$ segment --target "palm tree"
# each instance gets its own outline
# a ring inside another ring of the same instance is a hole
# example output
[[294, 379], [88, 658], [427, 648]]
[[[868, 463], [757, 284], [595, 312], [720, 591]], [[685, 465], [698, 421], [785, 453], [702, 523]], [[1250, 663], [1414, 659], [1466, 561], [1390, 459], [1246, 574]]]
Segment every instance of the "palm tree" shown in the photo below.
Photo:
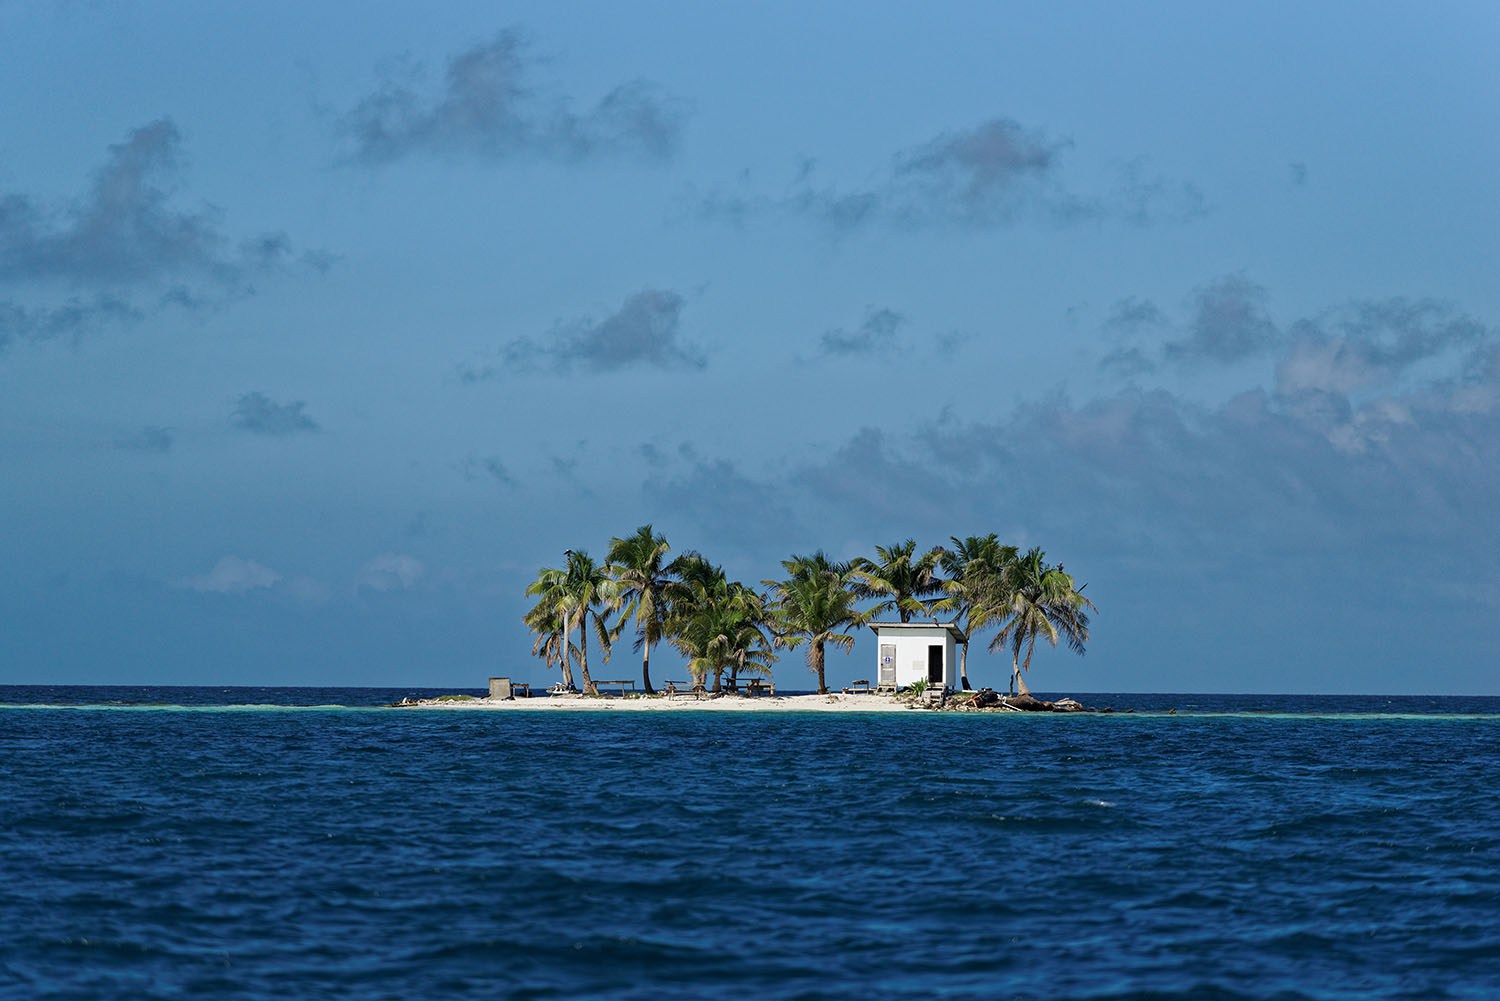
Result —
[[588, 634], [591, 628], [599, 641], [603, 659], [607, 662], [610, 656], [612, 636], [607, 614], [616, 603], [616, 585], [603, 565], [596, 564], [586, 552], [568, 550], [568, 565], [558, 606], [570, 628], [579, 632], [578, 654], [585, 695], [596, 695], [597, 691], [588, 668]]
[[[1055, 647], [1060, 636], [1072, 650], [1082, 654], [1088, 637], [1089, 619], [1086, 610], [1097, 610], [1061, 566], [1049, 567], [1041, 548], [1033, 548], [1010, 563], [997, 588], [991, 592], [985, 613], [987, 620], [999, 623], [999, 631], [990, 644], [992, 652], [1010, 646], [1013, 658], [1012, 689], [1023, 695], [1031, 695], [1022, 673], [1028, 670], [1037, 638], [1042, 637]], [[1024, 663], [1019, 656], [1023, 645], [1026, 651]]]
[[882, 599], [870, 610], [872, 616], [893, 608], [903, 623], [909, 622], [913, 615], [930, 615], [929, 600], [940, 592], [941, 586], [936, 571], [943, 549], [935, 548], [916, 558], [915, 554], [916, 540], [909, 539], [890, 548], [876, 546], [877, 562], [861, 557], [851, 563], [851, 574], [862, 597]]
[[663, 562], [670, 547], [663, 535], [654, 533], [651, 524], [641, 526], [630, 538], [612, 538], [607, 560], [608, 570], [615, 579], [618, 589], [617, 600], [623, 605], [618, 627], [633, 618], [639, 631], [634, 648], [642, 650], [642, 671], [643, 689], [648, 694], [654, 693], [649, 670], [651, 647], [662, 639], [666, 618], [669, 590], [674, 574], [673, 568]]
[[577, 649], [571, 641], [571, 621], [564, 611], [567, 571], [551, 568], [541, 568], [534, 582], [526, 588], [526, 594], [538, 598], [537, 602], [523, 617], [523, 622], [537, 637], [533, 647], [533, 654], [543, 658], [549, 668], [556, 665], [561, 667], [564, 687], [568, 690], [575, 690], [569, 655]]
[[854, 638], [847, 631], [867, 624], [873, 612], [861, 612], [855, 607], [860, 595], [855, 573], [848, 564], [831, 561], [820, 551], [810, 556], [795, 556], [781, 562], [789, 577], [784, 581], [763, 581], [771, 590], [777, 623], [775, 643], [779, 646], [792, 649], [805, 641], [809, 644], [807, 663], [817, 678], [818, 694], [827, 693], [825, 646], [831, 644], [847, 652], [853, 646]]
[[1002, 545], [994, 532], [985, 536], [949, 537], [954, 547], [942, 549], [939, 559], [940, 566], [948, 576], [941, 584], [944, 596], [931, 605], [933, 611], [952, 612], [965, 637], [961, 643], [960, 666], [961, 687], [964, 691], [972, 689], [965, 671], [970, 632], [989, 624], [985, 596], [994, 594], [1009, 563], [1016, 559], [1018, 551], [1014, 546]]
[[680, 578], [670, 586], [670, 610], [665, 628], [672, 644], [688, 661], [689, 670], [700, 684], [713, 675], [713, 691], [721, 691], [724, 670], [766, 672], [775, 659], [771, 640], [766, 630], [768, 617], [763, 596], [739, 582], [729, 582], [721, 567], [712, 564], [694, 552], [673, 561]]
[[[565, 632], [562, 618], [555, 606], [544, 599], [525, 614], [523, 620], [530, 630], [538, 635], [532, 647], [533, 655], [543, 659], [548, 668], [561, 665], [564, 660], [564, 648], [574, 649]], [[571, 688], [571, 672], [564, 676]]]

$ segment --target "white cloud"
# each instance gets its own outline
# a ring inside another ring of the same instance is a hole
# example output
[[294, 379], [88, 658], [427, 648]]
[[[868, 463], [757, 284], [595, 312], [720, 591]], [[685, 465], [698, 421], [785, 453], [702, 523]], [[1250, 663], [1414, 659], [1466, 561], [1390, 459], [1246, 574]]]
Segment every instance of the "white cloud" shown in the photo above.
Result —
[[207, 574], [181, 580], [180, 586], [203, 593], [241, 594], [260, 589], [270, 589], [283, 579], [281, 574], [259, 563], [233, 555], [221, 558]]
[[408, 554], [386, 553], [371, 559], [361, 568], [356, 581], [356, 588], [385, 592], [410, 589], [424, 576], [426, 568], [422, 562]]

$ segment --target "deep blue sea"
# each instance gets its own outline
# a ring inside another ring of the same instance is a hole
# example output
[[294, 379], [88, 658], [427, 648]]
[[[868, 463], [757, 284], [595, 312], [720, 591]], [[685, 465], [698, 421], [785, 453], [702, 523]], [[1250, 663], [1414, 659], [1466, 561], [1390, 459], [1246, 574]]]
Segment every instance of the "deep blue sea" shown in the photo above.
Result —
[[379, 707], [420, 690], [0, 687], [0, 998], [1266, 998], [1500, 998], [1500, 699], [1082, 695], [1084, 703], [1138, 711], [1086, 715], [426, 712]]

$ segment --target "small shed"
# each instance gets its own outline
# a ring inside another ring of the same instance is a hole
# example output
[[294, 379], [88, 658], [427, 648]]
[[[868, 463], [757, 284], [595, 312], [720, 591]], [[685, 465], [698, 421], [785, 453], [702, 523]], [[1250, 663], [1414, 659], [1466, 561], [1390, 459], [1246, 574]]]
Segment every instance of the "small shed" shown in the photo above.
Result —
[[905, 688], [919, 681], [926, 681], [929, 686], [956, 690], [959, 686], [956, 646], [967, 639], [955, 623], [922, 622], [877, 622], [870, 625], [877, 637], [878, 656], [877, 667], [878, 686], [886, 688]]

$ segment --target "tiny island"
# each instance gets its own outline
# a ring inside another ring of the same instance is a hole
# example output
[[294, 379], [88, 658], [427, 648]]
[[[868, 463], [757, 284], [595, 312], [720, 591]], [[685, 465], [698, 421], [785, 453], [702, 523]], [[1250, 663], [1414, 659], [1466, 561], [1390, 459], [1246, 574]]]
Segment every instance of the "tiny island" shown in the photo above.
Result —
[[[647, 523], [630, 536], [613, 538], [602, 564], [582, 550], [565, 549], [562, 567], [542, 567], [525, 592], [535, 602], [522, 619], [535, 638], [531, 652], [561, 676], [541, 697], [507, 678], [491, 678], [488, 698], [452, 696], [397, 704], [425, 708], [669, 709], [676, 708], [890, 711], [924, 708], [954, 711], [1086, 711], [1076, 700], [1037, 700], [1025, 682], [1038, 641], [1084, 653], [1094, 604], [1061, 565], [1050, 564], [1040, 546], [1023, 552], [992, 534], [959, 538], [919, 553], [914, 539], [874, 549], [874, 556], [837, 562], [822, 551], [781, 560], [783, 577], [762, 580], [760, 589], [728, 578], [723, 568], [694, 550], [673, 557], [666, 538]], [[850, 652], [856, 632], [867, 628], [875, 633], [878, 655], [871, 676], [831, 693], [825, 680], [828, 648]], [[972, 689], [966, 659], [972, 635], [988, 633], [989, 651], [1010, 653], [1009, 690]], [[805, 647], [805, 661], [817, 684], [814, 695], [776, 696], [773, 670], [780, 652]], [[627, 634], [641, 657], [639, 679], [596, 679], [590, 669], [590, 645], [604, 664]], [[651, 651], [663, 641], [681, 655], [687, 678], [652, 683]]]

